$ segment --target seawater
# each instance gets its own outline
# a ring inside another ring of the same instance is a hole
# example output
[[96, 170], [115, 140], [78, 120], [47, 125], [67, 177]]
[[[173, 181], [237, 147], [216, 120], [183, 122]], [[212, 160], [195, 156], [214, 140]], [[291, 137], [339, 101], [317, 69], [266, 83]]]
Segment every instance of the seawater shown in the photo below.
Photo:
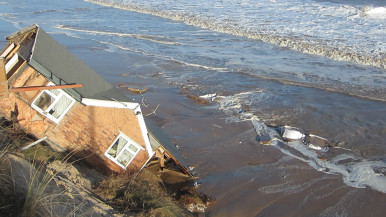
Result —
[[148, 1], [116, 0], [88, 0], [101, 4], [155, 15], [220, 32], [256, 39], [307, 53], [327, 56], [334, 59], [351, 61], [385, 68], [385, 47], [384, 22], [386, 18], [386, 10], [384, 1], [326, 1], [304, 0], [286, 1], [266, 0], [249, 0], [235, 1], [231, 0], [191, 1], [182, 0], [172, 1], [162, 1], [152, 0]]
[[[335, 142], [345, 149], [334, 150], [327, 162], [321, 159], [317, 152], [309, 149], [301, 143], [276, 141], [266, 147], [256, 144], [256, 152], [279, 150], [281, 155], [278, 161], [261, 165], [228, 168], [216, 165], [222, 172], [216, 172], [208, 167], [195, 169], [202, 175], [203, 190], [220, 182], [224, 187], [217, 190], [227, 192], [244, 192], [244, 198], [237, 198], [240, 202], [226, 198], [236, 205], [221, 207], [217, 209], [250, 210], [244, 202], [252, 198], [247, 192], [257, 188], [257, 192], [268, 196], [277, 194], [292, 195], [307, 191], [310, 187], [320, 183], [332, 183], [335, 177], [354, 188], [370, 188], [378, 192], [386, 193], [386, 149], [385, 145], [386, 127], [386, 76], [385, 65], [386, 33], [385, 26], [386, 16], [384, 1], [360, 1], [265, 0], [157, 1], [89, 0], [95, 4], [79, 0], [49, 1], [40, 0], [24, 1], [19, 0], [9, 1], [0, 0], [1, 46], [5, 43], [4, 36], [36, 22], [108, 80], [114, 82], [122, 81], [121, 73], [128, 73], [146, 78], [157, 79], [161, 83], [174, 88], [181, 88], [199, 95], [216, 93], [218, 97], [205, 109], [218, 110], [225, 114], [227, 123], [250, 122], [256, 134], [276, 134], [267, 124], [288, 125], [300, 128]], [[140, 56], [137, 61], [126, 58], [126, 63], [106, 62], [102, 59], [90, 59], [93, 52], [103, 51], [122, 56], [133, 54]], [[297, 170], [309, 172], [310, 168], [324, 175], [310, 181], [293, 181]], [[117, 64], [123, 71], [102, 71], [94, 65]], [[328, 198], [329, 193], [313, 193], [308, 193], [307, 198]], [[341, 207], [331, 207], [322, 211], [326, 215], [340, 211]], [[62, 34], [74, 38], [74, 43], [69, 40], [60, 41]], [[234, 149], [213, 145], [212, 149], [221, 148], [223, 153]], [[348, 193], [338, 202], [345, 204]], [[297, 162], [303, 162], [308, 166], [293, 164], [295, 158]], [[200, 164], [210, 163], [213, 155]], [[338, 192], [346, 187], [339, 186], [334, 192]], [[206, 145], [196, 144], [199, 150]], [[233, 185], [246, 184], [238, 189]], [[240, 145], [240, 151], [249, 149]], [[252, 134], [248, 140], [256, 141]], [[281, 184], [273, 184], [275, 179]], [[261, 182], [266, 185], [256, 187]]]

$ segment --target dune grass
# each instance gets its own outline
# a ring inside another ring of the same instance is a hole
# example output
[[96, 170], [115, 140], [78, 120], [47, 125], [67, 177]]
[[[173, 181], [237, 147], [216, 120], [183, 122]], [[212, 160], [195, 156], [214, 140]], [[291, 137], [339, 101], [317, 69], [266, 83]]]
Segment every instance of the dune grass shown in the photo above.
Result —
[[[65, 155], [51, 151], [49, 147], [40, 145], [27, 150], [23, 153], [19, 151], [20, 147], [33, 141], [33, 137], [25, 133], [18, 128], [15, 128], [13, 124], [0, 117], [0, 216], [20, 216], [24, 217], [47, 216], [81, 216], [88, 212], [81, 209], [82, 203], [74, 203], [70, 201], [68, 197], [64, 196], [64, 192], [55, 186], [53, 179], [57, 176], [58, 171], [47, 170], [46, 164], [54, 160], [59, 160], [66, 163], [71, 157], [71, 153]], [[24, 166], [16, 169], [11, 164], [11, 158], [18, 159]], [[24, 176], [24, 180], [19, 178]]]
[[193, 216], [183, 208], [169, 195], [167, 193], [160, 179], [150, 172], [144, 169], [136, 178], [130, 177], [126, 174], [114, 175], [101, 182], [99, 186], [95, 189], [95, 193], [103, 200], [110, 205], [119, 210], [124, 214], [142, 216], [176, 217], [185, 216]]
[[[56, 160], [58, 160], [66, 164], [73, 154], [62, 155], [54, 152], [50, 155], [46, 154], [51, 152], [42, 152], [45, 154], [37, 154], [44, 150], [41, 145], [37, 146], [32, 159], [32, 166], [30, 167], [29, 176], [26, 182], [27, 186], [27, 190], [24, 195], [25, 198], [22, 210], [22, 216], [28, 217], [41, 216], [81, 216], [84, 214], [81, 208], [83, 203], [71, 203], [71, 199], [66, 194], [65, 189], [58, 188], [54, 181], [60, 171], [47, 169], [47, 163]], [[43, 158], [44, 155], [47, 158]]]
[[15, 185], [12, 178], [10, 167], [10, 162], [7, 156], [11, 153], [15, 152], [22, 142], [25, 139], [26, 135], [21, 133], [17, 130], [13, 129], [13, 125], [9, 122], [3, 118], [0, 118], [0, 216], [18, 216], [22, 208], [23, 200], [23, 196], [18, 194], [15, 189]]

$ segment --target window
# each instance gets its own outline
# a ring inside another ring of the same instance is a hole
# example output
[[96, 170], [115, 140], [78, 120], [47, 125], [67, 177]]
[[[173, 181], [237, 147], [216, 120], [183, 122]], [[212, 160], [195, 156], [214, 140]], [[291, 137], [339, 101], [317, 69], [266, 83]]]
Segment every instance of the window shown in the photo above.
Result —
[[[35, 109], [42, 114], [46, 116], [56, 123], [60, 121], [75, 102], [75, 100], [62, 90], [60, 89], [51, 89], [49, 90], [43, 90], [33, 102], [31, 106]], [[52, 85], [52, 82], [51, 84], [48, 85]]]
[[143, 147], [140, 146], [125, 135], [121, 133], [106, 152], [105, 156], [120, 166], [125, 169], [135, 157], [142, 148], [143, 151]]

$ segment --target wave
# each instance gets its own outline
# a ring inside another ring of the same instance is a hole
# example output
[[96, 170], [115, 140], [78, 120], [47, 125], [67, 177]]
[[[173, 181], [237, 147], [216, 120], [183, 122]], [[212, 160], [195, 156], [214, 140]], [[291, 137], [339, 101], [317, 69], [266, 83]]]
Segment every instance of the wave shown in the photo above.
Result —
[[372, 18], [379, 19], [386, 19], [386, 8], [384, 7], [375, 7], [367, 6], [369, 7], [365, 7], [361, 8], [362, 14], [362, 16], [368, 16]]
[[67, 25], [58, 25], [56, 28], [73, 31], [88, 33], [92, 34], [103, 35], [109, 35], [123, 37], [129, 37], [138, 39], [145, 40], [158, 43], [172, 45], [181, 45], [181, 43], [169, 41], [165, 37], [153, 35], [135, 34], [128, 33], [110, 32], [105, 31], [89, 30], [75, 28]]
[[[184, 45], [178, 42], [167, 41], [165, 37], [153, 35], [136, 34], [128, 33], [111, 32], [105, 31], [89, 30], [77, 28], [66, 25], [59, 25], [55, 27], [59, 29], [66, 30], [80, 32], [92, 34], [103, 35], [109, 35], [123, 37], [129, 37], [158, 43], [162, 44], [175, 45]], [[114, 44], [110, 42], [106, 42], [100, 41], [100, 43], [109, 45], [117, 48], [122, 50], [126, 50], [137, 53], [140, 53], [147, 56], [156, 56], [165, 59], [171, 60], [184, 65], [193, 67], [206, 69], [207, 70], [224, 71], [228, 70], [225, 68], [215, 67], [199, 64], [191, 63], [179, 60], [169, 56], [162, 56], [153, 54], [145, 53], [145, 52], [133, 49], [120, 45]]]
[[[172, 61], [178, 64], [197, 68], [201, 68], [207, 70], [212, 70], [222, 72], [228, 70], [225, 68], [216, 67], [199, 64], [191, 63], [184, 61], [179, 60], [174, 58], [174, 57], [162, 55], [158, 55], [153, 53], [147, 53], [143, 51], [136, 49], [109, 42], [103, 41], [98, 41], [99, 43], [107, 45], [115, 49], [124, 50], [136, 53], [147, 56], [154, 56], [166, 60]], [[156, 36], [144, 35], [125, 33], [111, 32], [91, 30], [81, 29], [73, 27], [63, 25], [59, 25], [55, 28], [72, 31], [87, 33], [91, 34], [106, 35], [111, 35], [123, 37], [130, 37], [159, 43], [163, 44], [167, 44], [180, 45], [180, 43], [176, 42], [172, 42], [164, 41], [159, 39], [155, 40], [156, 37], [162, 38], [164, 37]], [[75, 35], [70, 37], [76, 37]]]
[[[311, 80], [306, 80], [302, 81], [294, 79], [289, 78], [277, 77], [277, 75], [272, 75], [265, 73], [264, 75], [260, 74], [245, 72], [237, 72], [239, 73], [264, 79], [265, 80], [269, 80], [279, 82], [283, 84], [295, 85], [297, 86], [313, 88], [334, 92], [340, 93], [361, 98], [366, 99], [377, 101], [381, 101], [386, 102], [386, 89], [382, 87], [377, 87], [358, 84], [350, 84], [342, 82], [339, 80], [332, 80], [324, 79], [324, 77], [317, 75], [313, 75]], [[381, 76], [379, 76], [379, 79], [385, 79]]]
[[33, 12], [33, 14], [37, 14], [50, 13], [57, 12], [57, 10], [55, 9], [50, 9], [48, 10], [41, 10]]
[[[307, 10], [304, 19], [319, 16], [321, 20], [301, 21], [307, 24], [303, 26], [296, 26], [296, 20], [289, 23], [285, 24], [289, 20], [281, 20], [281, 18], [275, 18], [279, 14], [268, 14], [273, 11], [263, 11], [265, 14], [262, 19], [254, 17], [248, 17], [252, 12], [256, 14], [257, 11], [247, 11], [252, 9], [248, 8], [243, 11], [238, 11], [241, 16], [235, 12], [226, 12], [227, 14], [216, 14], [220, 11], [215, 10], [205, 13], [206, 8], [200, 13], [201, 8], [196, 11], [190, 12], [191, 8], [199, 7], [196, 5], [180, 5], [160, 6], [157, 4], [120, 0], [84, 0], [86, 1], [106, 6], [142, 13], [149, 14], [165, 18], [211, 30], [257, 40], [302, 52], [308, 54], [320, 55], [334, 60], [343, 61], [347, 61], [359, 64], [372, 66], [386, 69], [385, 41], [374, 39], [367, 41], [372, 37], [361, 32], [365, 32], [368, 34], [371, 30], [363, 29], [354, 29], [364, 22], [371, 23], [371, 21], [361, 20], [364, 16], [356, 16], [359, 14], [367, 13], [368, 17], [372, 17], [382, 11], [382, 7], [376, 8], [363, 12], [358, 9], [346, 6], [333, 6], [329, 7], [321, 6], [316, 7], [307, 5], [304, 7], [296, 5], [291, 7], [287, 6], [284, 11], [292, 11], [288, 16], [296, 15], [302, 13], [301, 10]], [[331, 29], [325, 29], [325, 25], [335, 25], [333, 16], [340, 16], [337, 21], [338, 25]], [[210, 6], [216, 9], [221, 8], [221, 5], [212, 5], [209, 3], [202, 3], [207, 4], [202, 7]], [[278, 3], [270, 3], [274, 5], [259, 5], [259, 10], [265, 6], [279, 7]], [[381, 37], [385, 33], [374, 30], [375, 37]], [[235, 5], [234, 10], [243, 10], [243, 5]], [[347, 31], [338, 28], [355, 28]], [[312, 10], [319, 10], [321, 14], [316, 14]], [[293, 17], [285, 17], [291, 20]], [[318, 26], [317, 22], [322, 22]], [[251, 0], [250, 4], [255, 2]], [[362, 28], [369, 25], [363, 25]]]

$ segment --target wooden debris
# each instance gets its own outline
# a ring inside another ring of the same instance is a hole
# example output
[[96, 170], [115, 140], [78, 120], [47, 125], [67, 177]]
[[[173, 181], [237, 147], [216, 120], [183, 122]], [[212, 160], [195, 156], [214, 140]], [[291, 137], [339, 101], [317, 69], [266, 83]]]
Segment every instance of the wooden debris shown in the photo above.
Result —
[[201, 104], [208, 104], [209, 102], [209, 101], [205, 99], [200, 97], [200, 96], [195, 95], [187, 90], [183, 89], [180, 90], [181, 94], [187, 95], [186, 96], [191, 99], [192, 99]]
[[198, 96], [192, 94], [188, 94], [187, 97], [196, 101], [200, 103], [201, 104], [207, 104], [208, 102], [208, 100], [201, 98]]
[[146, 92], [148, 89], [148, 88], [141, 89], [128, 87], [127, 85], [123, 84], [119, 85], [120, 88], [128, 90], [132, 92], [132, 93], [139, 94]]
[[7, 78], [5, 66], [6, 65], [5, 60], [5, 58], [1, 57], [0, 58], [0, 81], [3, 87], [3, 91], [7, 90], [8, 88], [7, 82]]
[[138, 94], [146, 92], [148, 89], [149, 88], [140, 89], [127, 87], [126, 89], [134, 93], [137, 93]]
[[266, 135], [258, 135], [260, 136], [256, 136], [258, 137], [256, 138], [259, 143], [264, 145], [268, 145], [272, 143], [271, 142], [274, 140], [270, 137], [272, 136]]
[[10, 43], [8, 46], [0, 56], [2, 58], [6, 59], [6, 58], [11, 51], [15, 48], [15, 43]]

